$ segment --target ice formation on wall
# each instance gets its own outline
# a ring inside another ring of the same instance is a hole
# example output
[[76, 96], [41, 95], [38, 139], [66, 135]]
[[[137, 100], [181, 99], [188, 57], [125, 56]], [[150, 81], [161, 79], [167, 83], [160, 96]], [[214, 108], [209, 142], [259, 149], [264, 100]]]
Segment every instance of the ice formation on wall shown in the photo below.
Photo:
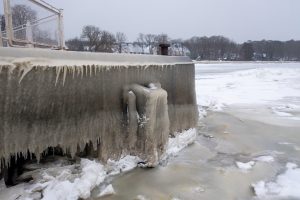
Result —
[[[180, 57], [147, 56], [65, 52], [42, 50], [29, 50], [6, 48], [0, 48], [0, 157], [2, 161], [8, 162], [11, 155], [26, 156], [33, 152], [38, 159], [41, 153], [49, 147], [59, 146], [64, 150], [74, 156], [76, 152], [84, 150], [86, 144], [91, 142], [100, 159], [105, 161], [109, 158], [117, 159], [122, 154], [128, 154], [139, 155], [154, 164], [157, 160], [155, 153], [159, 157], [164, 148], [167, 138], [166, 133], [172, 133], [195, 127], [198, 118], [195, 94], [194, 71], [194, 65], [188, 58]], [[153, 153], [154, 157], [146, 156], [149, 147]], [[160, 83], [157, 88], [152, 87], [151, 83]], [[126, 92], [129, 101], [124, 100]], [[144, 123], [145, 127], [141, 127]]]

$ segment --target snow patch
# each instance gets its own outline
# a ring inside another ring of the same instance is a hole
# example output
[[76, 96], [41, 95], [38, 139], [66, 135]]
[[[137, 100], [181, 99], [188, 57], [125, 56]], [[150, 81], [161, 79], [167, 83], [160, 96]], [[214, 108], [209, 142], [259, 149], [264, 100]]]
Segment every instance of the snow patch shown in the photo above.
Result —
[[300, 169], [296, 164], [292, 163], [287, 163], [286, 166], [286, 170], [283, 174], [278, 175], [275, 181], [271, 182], [260, 181], [254, 184], [252, 184], [252, 186], [257, 196], [262, 199], [269, 198], [296, 198], [296, 199], [300, 198]]
[[150, 83], [148, 86], [149, 88], [153, 90], [158, 89], [158, 88], [154, 83]]
[[270, 156], [260, 156], [256, 158], [253, 160], [261, 162], [265, 162], [269, 163], [274, 162], [274, 157]]
[[251, 169], [252, 169], [255, 164], [255, 162], [254, 161], [246, 162], [248, 163], [238, 162], [237, 160], [236, 165], [239, 169], [240, 169], [245, 172]]
[[135, 156], [132, 156], [128, 155], [122, 158], [118, 161], [112, 160], [110, 158], [107, 162], [106, 168], [109, 173], [109, 175], [115, 175], [119, 174], [123, 172], [127, 172], [137, 167], [137, 164], [142, 161], [141, 159]]
[[[214, 111], [221, 111], [225, 106], [235, 104], [268, 104], [272, 102], [278, 101], [291, 96], [298, 98], [300, 97], [300, 84], [298, 80], [300, 79], [300, 69], [295, 67], [288, 67], [281, 65], [275, 68], [276, 67], [260, 66], [256, 63], [243, 64], [244, 66], [233, 64], [222, 65], [196, 64], [196, 87], [197, 101], [198, 105], [202, 106]], [[285, 105], [281, 105], [274, 107], [274, 113], [283, 117], [290, 115], [292, 115], [292, 111], [300, 107], [296, 105], [289, 104]], [[214, 69], [217, 73], [211, 74]], [[232, 68], [236, 68], [238, 69], [227, 70]]]
[[148, 198], [142, 195], [138, 195], [134, 200], [150, 200]]
[[182, 150], [186, 147], [194, 142], [197, 136], [197, 131], [195, 128], [191, 128], [193, 129], [190, 129], [181, 133], [175, 133], [175, 137], [173, 138], [169, 138], [168, 144], [166, 152], [166, 157], [170, 157], [175, 156]]
[[56, 199], [65, 200], [75, 200], [81, 198], [85, 199], [90, 197], [91, 194], [91, 190], [103, 182], [106, 176], [106, 173], [104, 169], [104, 166], [97, 162], [86, 159], [81, 159], [80, 166], [82, 170], [78, 178], [73, 179], [74, 177], [70, 169], [65, 169], [57, 176], [50, 174], [45, 171], [43, 175], [43, 180], [47, 181], [39, 184], [45, 186], [45, 190], [43, 192], [44, 200], [52, 200]]
[[102, 197], [112, 195], [116, 194], [115, 193], [115, 192], [112, 185], [111, 184], [109, 185], [102, 191], [101, 192], [97, 197]]

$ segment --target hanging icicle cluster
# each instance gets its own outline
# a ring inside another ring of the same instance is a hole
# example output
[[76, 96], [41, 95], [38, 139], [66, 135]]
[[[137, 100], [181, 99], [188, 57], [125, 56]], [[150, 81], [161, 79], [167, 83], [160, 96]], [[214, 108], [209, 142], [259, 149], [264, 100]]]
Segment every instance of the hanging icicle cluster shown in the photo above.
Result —
[[198, 115], [195, 97], [194, 78], [194, 65], [190, 63], [178, 63], [164, 64], [166, 63], [131, 65], [101, 65], [97, 64], [77, 65], [62, 65], [56, 66], [44, 64], [39, 66], [30, 61], [16, 62], [8, 64], [0, 61], [0, 155], [2, 166], [10, 161], [10, 156], [15, 155], [16, 159], [21, 156], [27, 158], [34, 154], [38, 161], [42, 152], [49, 147], [61, 147], [65, 152], [73, 156], [79, 151], [83, 151], [87, 143], [92, 143], [93, 148], [98, 152], [99, 159], [118, 158], [123, 154], [139, 154], [136, 149], [131, 147], [137, 143], [128, 142], [132, 136], [126, 127], [128, 124], [126, 104], [124, 100], [123, 93], [125, 85], [137, 84], [147, 87], [149, 83], [160, 83], [162, 88], [167, 92], [168, 114], [170, 118], [169, 133], [195, 127]]

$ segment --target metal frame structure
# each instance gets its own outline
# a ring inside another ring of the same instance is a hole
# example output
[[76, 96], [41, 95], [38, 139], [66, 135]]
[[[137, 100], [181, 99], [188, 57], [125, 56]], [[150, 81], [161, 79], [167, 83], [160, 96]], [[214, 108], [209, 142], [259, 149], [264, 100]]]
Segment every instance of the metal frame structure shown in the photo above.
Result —
[[[12, 15], [11, 11], [10, 0], [3, 0], [4, 9], [5, 21], [6, 27], [4, 32], [5, 36], [0, 31], [0, 46], [3, 46], [3, 41], [7, 41], [8, 46], [13, 47], [42, 47], [60, 49], [64, 49], [65, 47], [64, 35], [63, 18], [63, 11], [62, 9], [58, 9], [49, 4], [42, 0], [28, 0], [36, 5], [45, 9], [54, 14], [47, 17], [40, 19], [37, 20], [33, 22], [36, 25], [44, 22], [40, 22], [54, 16], [58, 16], [58, 33], [59, 41], [58, 46], [47, 44], [32, 41], [32, 30], [30, 30], [31, 25], [27, 23], [22, 25], [18, 27], [13, 27], [12, 22]], [[26, 32], [28, 32], [29, 37], [25, 40], [18, 39], [14, 38], [14, 31], [20, 30], [26, 28]], [[23, 45], [18, 45], [21, 44]]]

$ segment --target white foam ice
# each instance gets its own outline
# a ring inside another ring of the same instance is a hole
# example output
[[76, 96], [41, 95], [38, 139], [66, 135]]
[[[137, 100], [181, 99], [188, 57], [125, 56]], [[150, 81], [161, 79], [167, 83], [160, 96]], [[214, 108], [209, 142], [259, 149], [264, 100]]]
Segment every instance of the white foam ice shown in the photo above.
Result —
[[137, 195], [135, 199], [133, 200], [150, 200], [148, 198], [143, 195]]
[[240, 169], [245, 172], [251, 169], [252, 169], [255, 164], [255, 162], [254, 161], [250, 161], [246, 163], [237, 161], [236, 164], [236, 166]]
[[64, 169], [59, 173], [55, 173], [53, 174], [46, 170], [43, 174], [42, 182], [41, 182], [36, 185], [42, 185], [43, 188], [45, 188], [43, 192], [43, 200], [52, 200], [56, 199], [67, 200], [79, 199], [80, 198], [84, 199], [89, 198], [91, 194], [91, 190], [103, 182], [106, 176], [106, 173], [104, 169], [104, 166], [97, 162], [86, 159], [81, 159], [80, 167], [82, 171], [74, 177], [71, 170], [67, 168], [68, 169]]
[[[132, 156], [126, 156], [117, 161], [110, 160], [106, 166], [105, 166], [95, 160], [81, 159], [80, 164], [76, 164], [65, 166], [52, 167], [41, 171], [40, 177], [36, 180], [34, 184], [30, 184], [30, 183], [18, 185], [10, 188], [5, 188], [0, 191], [0, 195], [1, 199], [7, 199], [5, 200], [15, 199], [15, 196], [24, 199], [32, 199], [37, 190], [43, 193], [43, 200], [69, 200], [86, 199], [90, 197], [93, 189], [103, 183], [106, 178], [135, 168], [140, 160], [139, 158]], [[105, 188], [102, 192], [108, 192], [109, 188]], [[17, 195], [9, 195], [14, 193]]]
[[[16, 198], [29, 200], [35, 198], [37, 194], [41, 198], [41, 191], [43, 195], [43, 200], [69, 200], [86, 199], [91, 196], [91, 191], [104, 182], [107, 177], [112, 176], [129, 171], [136, 168], [141, 159], [135, 156], [127, 155], [117, 161], [109, 159], [106, 165], [103, 165], [96, 160], [82, 159], [80, 163], [66, 166], [57, 165], [53, 165], [49, 168], [41, 170], [39, 177], [33, 184], [27, 183], [18, 185], [10, 188], [6, 188], [2, 179], [0, 186], [0, 199], [13, 200]], [[166, 157], [175, 156], [184, 148], [190, 144], [193, 143], [197, 135], [196, 129], [191, 129], [180, 133], [176, 133], [176, 138], [170, 138], [168, 144], [166, 152]], [[99, 194], [100, 195], [114, 194], [113, 186], [109, 185], [103, 189]]]
[[110, 159], [107, 161], [106, 168], [108, 172], [109, 170], [109, 175], [116, 175], [125, 172], [127, 172], [137, 167], [137, 163], [138, 163], [143, 160], [135, 156], [128, 155], [124, 157], [117, 161]]
[[254, 188], [255, 193], [259, 199], [266, 199], [287, 198], [292, 198], [299, 199], [300, 197], [300, 169], [296, 164], [292, 163], [287, 163], [286, 166], [286, 171], [283, 173], [277, 176], [276, 180], [268, 182], [262, 181], [252, 184], [253, 190]]
[[263, 156], [255, 157], [254, 159], [248, 162], [242, 162], [238, 161], [235, 163], [236, 165], [241, 171], [246, 172], [247, 172], [255, 166], [256, 162], [261, 162], [270, 163], [275, 161], [273, 160], [275, 160], [273, 156], [265, 155]]
[[102, 197], [110, 195], [114, 195], [115, 193], [113, 186], [110, 184], [106, 187], [105, 188], [102, 192], [101, 190], [101, 193], [96, 197]]
[[289, 103], [287, 104], [281, 104], [272, 106], [271, 108], [274, 114], [275, 114], [280, 117], [288, 117], [290, 119], [296, 120], [300, 120], [300, 117], [295, 117], [293, 113], [295, 112], [299, 112], [300, 114], [300, 106], [293, 104]]
[[269, 163], [274, 162], [274, 157], [272, 156], [260, 156], [255, 158], [254, 159], [254, 160], [260, 162], [264, 162]]
[[[257, 68], [260, 65], [255, 63], [243, 64], [238, 64], [232, 63], [225, 66], [221, 65], [217, 72], [221, 72], [225, 71], [224, 73], [205, 73], [206, 65], [200, 64], [196, 64], [196, 86], [197, 100], [198, 104], [209, 109], [216, 111], [222, 110], [225, 106], [235, 104], [262, 104], [269, 105], [272, 101], [276, 106], [272, 108], [275, 114], [282, 116], [288, 116], [292, 115], [291, 110], [299, 109], [298, 105], [282, 103], [278, 105], [278, 101], [282, 100], [287, 97], [300, 98], [300, 67], [293, 67], [300, 64], [291, 63], [289, 64], [277, 64], [274, 68], [266, 64]], [[209, 65], [212, 70], [219, 65]], [[228, 68], [238, 68], [234, 70], [228, 71], [225, 70]]]
[[166, 152], [166, 157], [170, 157], [175, 156], [183, 149], [194, 142], [197, 136], [197, 130], [194, 128], [193, 128], [180, 133], [175, 133], [175, 137], [173, 138], [169, 138], [168, 144]]

